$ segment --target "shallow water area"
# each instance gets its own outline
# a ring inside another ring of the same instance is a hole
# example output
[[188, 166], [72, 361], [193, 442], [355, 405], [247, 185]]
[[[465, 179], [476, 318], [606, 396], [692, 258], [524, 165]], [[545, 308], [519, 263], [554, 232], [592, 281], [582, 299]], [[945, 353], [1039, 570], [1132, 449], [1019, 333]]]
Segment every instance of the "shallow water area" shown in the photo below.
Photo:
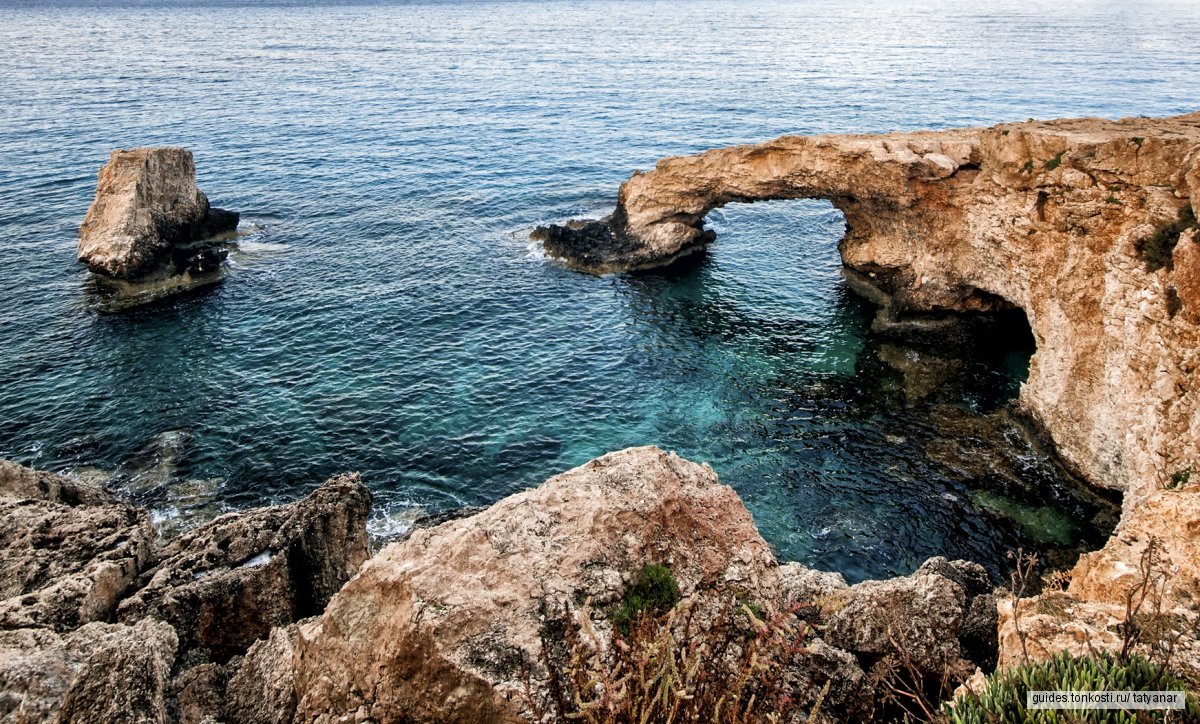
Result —
[[[168, 516], [181, 509], [216, 511], [294, 499], [337, 472], [359, 470], [377, 495], [376, 535], [396, 535], [421, 512], [488, 503], [612, 449], [652, 443], [709, 464], [740, 493], [779, 555], [860, 578], [909, 572], [930, 554], [972, 558], [998, 571], [1011, 548], [1094, 545], [1112, 506], [1059, 471], [1048, 452], [1001, 412], [1018, 391], [1032, 350], [1020, 339], [961, 355], [897, 348], [869, 335], [872, 308], [845, 289], [836, 255], [843, 219], [827, 203], [793, 202], [729, 207], [710, 215], [719, 238], [706, 257], [664, 272], [594, 278], [547, 261], [526, 236], [534, 225], [608, 213], [621, 180], [662, 157], [785, 134], [935, 128], [1076, 115], [1165, 115], [1196, 110], [1200, 49], [1179, 39], [1200, 17], [1195, 3], [1152, 0], [1134, 7], [1100, 0], [900, 3], [877, 0], [724, 3], [675, 1], [208, 2], [20, 0], [0, 9], [0, 265], [0, 456], [51, 470], [95, 469], [149, 483], [126, 492]], [[118, 315], [102, 314], [90, 299], [88, 273], [74, 262], [74, 234], [95, 190], [95, 173], [114, 147], [181, 144], [195, 151], [200, 184], [215, 205], [242, 212], [242, 232], [221, 285]], [[138, 453], [177, 430], [188, 440], [167, 469], [142, 461]]]

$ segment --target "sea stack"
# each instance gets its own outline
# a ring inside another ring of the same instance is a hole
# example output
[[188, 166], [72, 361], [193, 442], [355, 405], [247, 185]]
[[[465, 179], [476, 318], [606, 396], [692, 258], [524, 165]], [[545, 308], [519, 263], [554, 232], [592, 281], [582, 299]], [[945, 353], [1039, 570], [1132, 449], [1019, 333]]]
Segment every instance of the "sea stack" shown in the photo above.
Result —
[[220, 281], [224, 275], [223, 262], [228, 254], [228, 236], [236, 230], [240, 214], [209, 206], [207, 196], [196, 187], [194, 159], [190, 151], [176, 146], [114, 150], [105, 166], [100, 170], [96, 195], [80, 228], [77, 256], [106, 288], [116, 291], [122, 307]]

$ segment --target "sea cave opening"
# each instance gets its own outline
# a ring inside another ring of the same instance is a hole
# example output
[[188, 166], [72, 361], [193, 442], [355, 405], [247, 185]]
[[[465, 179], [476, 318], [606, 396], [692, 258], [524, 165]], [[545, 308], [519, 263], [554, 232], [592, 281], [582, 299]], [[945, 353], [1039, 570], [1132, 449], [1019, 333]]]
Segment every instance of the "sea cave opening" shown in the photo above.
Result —
[[1051, 567], [1069, 567], [1082, 551], [1100, 547], [1117, 521], [1117, 501], [1073, 476], [1015, 405], [1036, 345], [1025, 313], [1017, 307], [955, 321], [968, 333], [956, 344], [941, 344], [939, 335], [913, 341], [875, 324], [880, 307], [855, 291], [845, 278], [837, 246], [845, 230], [844, 216], [826, 200], [791, 200], [727, 205], [710, 213], [705, 221], [718, 238], [704, 257], [671, 268], [624, 278], [636, 314], [657, 324], [654, 332], [672, 353], [686, 352], [687, 364], [662, 361], [676, 414], [660, 434], [661, 442], [712, 464], [742, 496], [780, 558], [842, 573], [850, 581], [909, 574], [931, 555], [975, 560], [1000, 580], [1008, 570], [1010, 550], [1036, 550]]

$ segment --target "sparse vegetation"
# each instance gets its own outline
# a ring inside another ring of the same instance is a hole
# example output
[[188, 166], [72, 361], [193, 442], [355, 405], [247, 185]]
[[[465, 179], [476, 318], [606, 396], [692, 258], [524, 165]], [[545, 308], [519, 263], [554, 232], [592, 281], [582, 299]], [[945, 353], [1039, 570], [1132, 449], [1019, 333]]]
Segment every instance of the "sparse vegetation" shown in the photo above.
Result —
[[1116, 205], [1123, 205], [1123, 202], [1115, 196], [1109, 195], [1106, 200], [1106, 203]]
[[[789, 610], [761, 619], [749, 606], [733, 603], [706, 616], [687, 604], [658, 616], [645, 609], [631, 621], [628, 635], [615, 637], [612, 646], [605, 651], [596, 637], [577, 626], [565, 627], [565, 657], [542, 656], [549, 676], [548, 688], [552, 694], [549, 709], [530, 694], [531, 705], [539, 720], [578, 721], [594, 724], [709, 722], [720, 724], [790, 721], [796, 705], [795, 692], [781, 671], [803, 648], [807, 626]], [[821, 704], [828, 687], [805, 693], [809, 721], [819, 721]], [[556, 645], [543, 639], [543, 649]]]
[[1030, 173], [1033, 169], [1033, 160], [1028, 160], [1021, 166], [1021, 172], [1026, 173]]
[[658, 564], [647, 564], [640, 569], [634, 582], [626, 591], [624, 595], [613, 611], [612, 618], [614, 626], [623, 634], [628, 636], [634, 623], [645, 614], [657, 616], [667, 613], [680, 601], [680, 591], [677, 581], [669, 568]]
[[1062, 159], [1064, 152], [1060, 152], [1055, 156], [1046, 162], [1045, 161], [1044, 167], [1047, 171], [1051, 171], [1057, 168], [1061, 165]]
[[1177, 489], [1186, 486], [1190, 481], [1192, 472], [1191, 468], [1186, 468], [1177, 471], [1173, 474], [1167, 487], [1169, 489]]
[[[962, 696], [943, 709], [946, 719], [957, 724], [978, 724], [1032, 722], [1058, 723], [1093, 722], [1122, 722], [1167, 721], [1163, 711], [1126, 712], [1119, 710], [1074, 711], [1056, 710], [1026, 710], [1026, 691], [1074, 690], [1079, 691], [1133, 690], [1187, 691], [1186, 684], [1159, 665], [1140, 657], [1123, 658], [1107, 654], [1084, 657], [1076, 657], [1060, 654], [1049, 660], [1002, 670], [990, 676], [982, 692]], [[1200, 717], [1200, 705], [1193, 694], [1187, 697], [1186, 718], [1193, 721]]]
[[1185, 204], [1180, 210], [1176, 219], [1165, 224], [1152, 234], [1138, 242], [1138, 250], [1146, 262], [1148, 271], [1153, 272], [1165, 267], [1172, 268], [1173, 264], [1173, 253], [1181, 235], [1186, 231], [1197, 226], [1197, 221], [1193, 210], [1190, 204]]

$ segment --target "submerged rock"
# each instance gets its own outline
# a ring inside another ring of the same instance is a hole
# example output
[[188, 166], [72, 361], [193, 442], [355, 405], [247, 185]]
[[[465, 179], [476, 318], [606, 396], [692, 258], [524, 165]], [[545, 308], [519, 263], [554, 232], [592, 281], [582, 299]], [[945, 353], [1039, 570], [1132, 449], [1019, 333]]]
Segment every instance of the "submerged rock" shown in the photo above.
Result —
[[237, 213], [210, 207], [207, 197], [196, 187], [194, 161], [190, 151], [172, 146], [114, 151], [100, 172], [96, 196], [80, 228], [77, 256], [105, 286], [116, 291], [121, 299], [135, 303], [220, 281], [228, 248], [219, 237], [235, 231], [240, 217]]

